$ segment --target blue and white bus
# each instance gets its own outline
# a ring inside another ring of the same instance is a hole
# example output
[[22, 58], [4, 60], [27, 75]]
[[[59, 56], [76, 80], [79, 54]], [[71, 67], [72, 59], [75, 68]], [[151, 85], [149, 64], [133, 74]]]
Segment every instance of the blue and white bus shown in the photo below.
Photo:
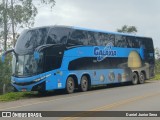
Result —
[[104, 31], [98, 30], [86, 29], [77, 27], [65, 26], [50, 26], [46, 27], [42, 27], [30, 29], [23, 31], [19, 37], [16, 44], [15, 49], [10, 50], [5, 52], [2, 57], [4, 60], [6, 53], [13, 52], [12, 67], [12, 72], [11, 83], [17, 91], [37, 91], [41, 92], [60, 89], [65, 89], [67, 93], [73, 93], [76, 88], [78, 88], [82, 91], [86, 91], [90, 89], [94, 85], [100, 85], [117, 83], [126, 82], [131, 82], [134, 84], [143, 83], [154, 76], [154, 51], [153, 42], [151, 38], [118, 33]]

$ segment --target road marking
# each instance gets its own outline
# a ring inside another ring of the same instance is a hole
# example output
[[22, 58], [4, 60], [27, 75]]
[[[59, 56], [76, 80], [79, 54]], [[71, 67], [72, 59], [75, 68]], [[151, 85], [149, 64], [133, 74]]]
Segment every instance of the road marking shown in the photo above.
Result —
[[[81, 117], [74, 117], [76, 116], [80, 116], [87, 117], [88, 114], [95, 114], [93, 113], [97, 111], [104, 111], [105, 109], [105, 111], [110, 109], [118, 107], [124, 105], [134, 102], [139, 101], [137, 100], [145, 99], [146, 98], [155, 96], [160, 95], [160, 92], [156, 93], [152, 93], [141, 96], [137, 96], [129, 99], [124, 100], [110, 104], [100, 107], [88, 110], [88, 111], [73, 115], [70, 117], [65, 117], [59, 120], [72, 120], [80, 118]], [[92, 113], [89, 111], [91, 111], [95, 111]]]

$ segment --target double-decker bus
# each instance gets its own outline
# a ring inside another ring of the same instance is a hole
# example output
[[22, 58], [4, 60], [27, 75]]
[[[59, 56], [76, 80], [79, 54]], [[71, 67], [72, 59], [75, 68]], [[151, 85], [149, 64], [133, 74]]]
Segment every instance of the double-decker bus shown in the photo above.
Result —
[[22, 32], [17, 41], [15, 48], [7, 51], [2, 55], [3, 61], [7, 53], [11, 52], [13, 53], [12, 66], [12, 70], [11, 83], [17, 91], [37, 91], [41, 92], [60, 89], [65, 89], [69, 93], [73, 93], [76, 88], [78, 88], [82, 91], [86, 91], [90, 89], [94, 85], [100, 85], [117, 83], [126, 82], [131, 82], [134, 84], [143, 83], [154, 76], [154, 51], [153, 42], [151, 38], [113, 32], [109, 32], [105, 31], [82, 28], [70, 26], [50, 26], [46, 27], [40, 27], [26, 30]]

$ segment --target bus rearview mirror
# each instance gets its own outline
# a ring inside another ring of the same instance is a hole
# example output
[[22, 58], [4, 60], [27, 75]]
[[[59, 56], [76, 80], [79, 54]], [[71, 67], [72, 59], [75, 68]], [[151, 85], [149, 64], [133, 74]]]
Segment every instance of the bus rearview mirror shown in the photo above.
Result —
[[5, 54], [2, 54], [1, 59], [2, 63], [6, 62], [5, 61]]
[[1, 59], [1, 60], [4, 64], [5, 61], [5, 58], [8, 53], [14, 52], [14, 49], [11, 49], [6, 51], [2, 54]]

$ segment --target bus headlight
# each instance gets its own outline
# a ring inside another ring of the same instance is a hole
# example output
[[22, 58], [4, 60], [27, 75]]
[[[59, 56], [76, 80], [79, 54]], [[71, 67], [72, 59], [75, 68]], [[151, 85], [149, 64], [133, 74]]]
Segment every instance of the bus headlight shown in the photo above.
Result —
[[32, 81], [37, 82], [38, 82], [43, 79], [39, 78]]
[[33, 82], [38, 82], [52, 75], [50, 74], [45, 76], [44, 76], [40, 78], [33, 80]]

